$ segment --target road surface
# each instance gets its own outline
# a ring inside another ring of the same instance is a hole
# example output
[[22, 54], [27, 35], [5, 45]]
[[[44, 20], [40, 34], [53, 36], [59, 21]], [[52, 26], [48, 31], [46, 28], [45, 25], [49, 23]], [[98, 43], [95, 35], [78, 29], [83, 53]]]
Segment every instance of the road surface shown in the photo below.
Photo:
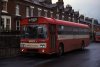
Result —
[[5, 58], [0, 59], [0, 67], [100, 67], [100, 43], [92, 43], [87, 47], [86, 47], [84, 51], [80, 50], [77, 50], [65, 53], [64, 55], [60, 57], [52, 56], [53, 57], [45, 56], [36, 56], [38, 55], [32, 56], [23, 56], [25, 57], [21, 56], [11, 58], [7, 58], [3, 59]]

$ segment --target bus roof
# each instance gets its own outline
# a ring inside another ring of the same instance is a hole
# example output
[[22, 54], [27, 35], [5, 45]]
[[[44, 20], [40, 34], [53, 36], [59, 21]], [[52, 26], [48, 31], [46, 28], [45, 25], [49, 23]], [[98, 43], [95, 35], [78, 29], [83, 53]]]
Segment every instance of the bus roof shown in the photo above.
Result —
[[39, 20], [39, 23], [46, 23], [49, 24], [47, 23], [52, 24], [63, 25], [76, 27], [89, 28], [89, 26], [85, 24], [78, 23], [67, 21], [60, 20], [52, 18], [40, 17], [39, 16], [40, 20], [43, 19], [47, 21], [48, 22], [40, 22]]
[[[58, 20], [53, 18], [41, 17], [35, 17], [36, 18], [38, 18], [38, 23], [42, 24], [40, 23], [48, 24], [52, 24], [63, 25], [76, 27], [87, 28], [89, 28], [89, 26], [84, 24], [72, 22], [68, 21]], [[24, 24], [26, 21], [28, 25], [28, 20], [26, 19], [30, 19], [28, 18], [25, 18], [21, 20], [21, 24]], [[30, 18], [35, 18], [33, 17], [31, 17]]]

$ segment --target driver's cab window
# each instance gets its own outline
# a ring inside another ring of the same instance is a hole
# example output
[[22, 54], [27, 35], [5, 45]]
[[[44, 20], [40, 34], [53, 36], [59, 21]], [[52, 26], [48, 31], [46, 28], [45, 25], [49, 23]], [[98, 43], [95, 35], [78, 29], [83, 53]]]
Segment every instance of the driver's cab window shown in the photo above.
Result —
[[34, 38], [47, 38], [47, 29], [46, 25], [26, 25], [28, 26], [23, 26], [22, 31], [23, 31], [22, 35], [23, 37]]
[[47, 36], [47, 31], [46, 27], [42, 26], [41, 26], [39, 27], [38, 28], [38, 37], [41, 38], [47, 38], [47, 37], [46, 34]]

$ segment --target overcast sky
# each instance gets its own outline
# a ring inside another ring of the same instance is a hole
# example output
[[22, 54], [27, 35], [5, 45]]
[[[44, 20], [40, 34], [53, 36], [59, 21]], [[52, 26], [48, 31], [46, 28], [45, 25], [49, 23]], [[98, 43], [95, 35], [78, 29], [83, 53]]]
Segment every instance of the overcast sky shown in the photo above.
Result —
[[[84, 16], [92, 18], [95, 18], [99, 20], [99, 24], [100, 22], [100, 0], [63, 0], [64, 2], [65, 7], [67, 4], [70, 4], [74, 10], [81, 12], [80, 13], [80, 14], [84, 14]], [[59, 0], [52, 0], [53, 3], [57, 2]]]

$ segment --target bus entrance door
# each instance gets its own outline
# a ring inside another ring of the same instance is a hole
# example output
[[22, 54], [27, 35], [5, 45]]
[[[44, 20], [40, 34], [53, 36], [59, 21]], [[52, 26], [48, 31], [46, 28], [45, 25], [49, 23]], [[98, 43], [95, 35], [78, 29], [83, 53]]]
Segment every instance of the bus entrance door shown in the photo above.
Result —
[[50, 37], [50, 50], [53, 54], [54, 51], [55, 54], [56, 48], [56, 25], [51, 24], [49, 27]]

